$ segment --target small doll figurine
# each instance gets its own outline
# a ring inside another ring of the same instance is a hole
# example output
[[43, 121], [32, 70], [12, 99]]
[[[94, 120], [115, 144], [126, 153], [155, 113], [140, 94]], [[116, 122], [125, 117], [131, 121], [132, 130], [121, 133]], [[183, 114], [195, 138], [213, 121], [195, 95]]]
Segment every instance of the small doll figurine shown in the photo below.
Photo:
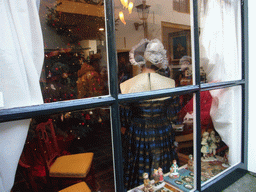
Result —
[[158, 168], [159, 182], [162, 183], [164, 181], [162, 168], [160, 167]]
[[144, 188], [143, 191], [146, 192], [153, 192], [154, 191], [152, 186], [150, 182], [148, 173], [143, 173], [144, 184]]
[[204, 132], [203, 135], [203, 137], [201, 142], [202, 148], [201, 146], [201, 151], [203, 154], [203, 158], [204, 160], [207, 156], [208, 158], [209, 151], [209, 147], [208, 143], [209, 133], [208, 132]]
[[146, 185], [150, 184], [150, 181], [148, 177], [148, 173], [143, 173], [144, 185], [144, 186], [148, 186]]
[[193, 155], [191, 154], [190, 153], [188, 162], [187, 166], [188, 170], [193, 170]]
[[160, 177], [158, 173], [158, 170], [156, 169], [154, 169], [154, 174], [153, 174], [155, 187], [156, 186], [159, 184]]
[[175, 160], [173, 160], [173, 163], [170, 169], [170, 177], [173, 178], [178, 178], [179, 177], [178, 168], [177, 161]]
[[212, 131], [210, 134], [210, 136], [208, 140], [209, 144], [209, 153], [213, 155], [214, 158], [216, 158], [216, 155], [215, 157], [216, 153], [217, 145], [215, 144], [219, 142], [218, 138], [215, 136], [215, 131]]

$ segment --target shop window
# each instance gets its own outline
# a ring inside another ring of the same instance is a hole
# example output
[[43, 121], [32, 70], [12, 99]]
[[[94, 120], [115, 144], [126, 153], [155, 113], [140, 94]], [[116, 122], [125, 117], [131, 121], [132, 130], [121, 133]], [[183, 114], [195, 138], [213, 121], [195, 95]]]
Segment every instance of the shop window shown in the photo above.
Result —
[[[43, 162], [44, 154], [49, 151], [40, 149], [41, 143], [36, 141], [44, 136], [36, 132], [36, 128], [47, 122], [54, 128], [55, 137], [49, 137], [56, 140], [62, 155], [93, 153], [92, 163], [87, 176], [84, 183], [93, 191], [124, 191], [160, 189], [166, 190], [179, 189], [184, 191], [197, 190], [208, 187], [216, 179], [239, 167], [245, 167], [241, 151], [245, 151], [243, 144], [244, 115], [246, 85], [242, 63], [241, 18], [240, 1], [197, 1], [198, 17], [192, 25], [192, 8], [189, 1], [150, 1], [128, 2], [116, 0], [112, 1], [98, 1], [42, 0], [39, 12], [44, 40], [44, 59], [42, 71], [40, 71], [40, 86], [36, 93], [42, 93], [43, 101], [38, 103], [25, 102], [21, 104], [18, 100], [19, 92], [7, 92], [0, 90], [0, 97], [9, 98], [8, 103], [0, 104], [4, 109], [0, 111], [1, 128], [7, 130], [11, 126], [23, 123], [29, 125], [29, 131], [19, 164], [12, 192], [16, 192], [26, 188], [47, 191], [50, 187], [57, 191], [74, 184], [74, 182], [51, 182]], [[17, 81], [4, 81], [18, 87]], [[20, 101], [25, 101], [26, 95], [20, 93]], [[26, 133], [16, 134], [25, 139]], [[5, 77], [16, 74], [6, 72]], [[21, 121], [15, 121], [21, 119], [32, 119]], [[17, 73], [18, 68], [13, 67]], [[14, 139], [15, 133], [10, 138]], [[8, 66], [4, 65], [6, 71]]]
[[[196, 94], [185, 94], [165, 97], [160, 100], [156, 99], [150, 100], [129, 102], [120, 105], [123, 143], [123, 154], [125, 161], [123, 167], [125, 188], [131, 191], [135, 189], [144, 190], [159, 189], [163, 187], [172, 187], [187, 191], [195, 188], [194, 181], [195, 151], [200, 151], [201, 169], [201, 185], [209, 182], [219, 174], [241, 162], [241, 140], [237, 139], [241, 137], [241, 115], [235, 116], [241, 109], [240, 87], [231, 87], [231, 88], [203, 91], [199, 90], [200, 98], [195, 105]], [[199, 50], [200, 66], [195, 70], [196, 64], [192, 55], [195, 54], [191, 41], [195, 40], [190, 27], [190, 15], [185, 13], [189, 13], [190, 1], [173, 1], [174, 10], [184, 14], [175, 18], [188, 21], [177, 24], [171, 22], [173, 18], [168, 16], [168, 3], [158, 7], [162, 13], [166, 12], [165, 17], [158, 15], [154, 4], [148, 1], [142, 1], [142, 4], [135, 5], [139, 14], [129, 13], [125, 8], [121, 9], [123, 16], [116, 32], [117, 39], [116, 46], [120, 51], [129, 49], [129, 64], [133, 70], [126, 71], [120, 79], [120, 94], [126, 94], [169, 89], [173, 90], [177, 87], [199, 84], [207, 84], [210, 88], [211, 84], [224, 81], [241, 80], [241, 52], [240, 47], [241, 27], [227, 27], [223, 24], [227, 19], [230, 23], [239, 22], [239, 8], [238, 4], [208, 1], [198, 3], [200, 29], [199, 34]], [[163, 107], [175, 117], [179, 116], [179, 121], [168, 122], [169, 132], [165, 132], [164, 119]], [[182, 128], [182, 132], [175, 132], [168, 147], [168, 142], [160, 143], [168, 134], [177, 128]], [[218, 23], [214, 29], [210, 28], [211, 20], [216, 17], [214, 13], [226, 11], [227, 15], [219, 14]], [[159, 167], [161, 168], [165, 185], [161, 185], [155, 178]], [[195, 146], [195, 132], [200, 132], [200, 146]], [[173, 160], [176, 160], [179, 170], [174, 174], [172, 168]], [[117, 2], [115, 9], [116, 15], [119, 14], [121, 2]], [[201, 129], [197, 127], [196, 118], [200, 112], [200, 121]], [[229, 41], [234, 44], [231, 52]], [[230, 110], [224, 110], [224, 106], [229, 106]], [[198, 83], [195, 76], [196, 72], [199, 77]], [[172, 100], [173, 97], [177, 97], [179, 101]], [[199, 107], [200, 103], [200, 111], [196, 110], [195, 106]], [[168, 62], [167, 68], [165, 64], [165, 58]], [[236, 144], [229, 142], [238, 140]], [[175, 141], [181, 145], [175, 146]], [[222, 116], [223, 124], [219, 121]], [[161, 29], [162, 33], [156, 33]], [[215, 33], [220, 34], [216, 38]], [[237, 108], [233, 104], [237, 102]], [[147, 178], [151, 181], [149, 185]], [[158, 123], [159, 120], [164, 124]], [[169, 150], [167, 155], [164, 153]], [[122, 64], [118, 63], [120, 68]]]

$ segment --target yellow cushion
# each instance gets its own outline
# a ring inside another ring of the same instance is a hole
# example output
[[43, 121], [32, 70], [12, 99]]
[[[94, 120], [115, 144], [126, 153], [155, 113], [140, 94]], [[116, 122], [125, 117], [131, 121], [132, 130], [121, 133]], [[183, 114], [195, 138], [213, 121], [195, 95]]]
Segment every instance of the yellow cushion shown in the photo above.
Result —
[[50, 168], [49, 173], [50, 176], [53, 177], [66, 177], [79, 178], [85, 178], [90, 169], [92, 162], [94, 153], [82, 153], [80, 154], [68, 155], [62, 156], [56, 159], [56, 160]]
[[89, 188], [85, 182], [81, 182], [76, 184], [75, 184], [71, 186], [59, 191], [60, 192], [91, 192], [90, 188]]

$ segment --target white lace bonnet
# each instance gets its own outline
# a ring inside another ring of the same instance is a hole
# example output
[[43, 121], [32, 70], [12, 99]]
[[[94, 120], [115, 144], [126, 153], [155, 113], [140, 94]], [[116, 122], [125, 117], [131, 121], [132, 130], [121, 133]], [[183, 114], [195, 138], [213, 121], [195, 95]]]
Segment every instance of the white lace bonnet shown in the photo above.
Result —
[[156, 66], [160, 69], [161, 68], [166, 69], [168, 65], [168, 61], [166, 51], [161, 41], [157, 39], [150, 40], [146, 39], [142, 39], [141, 42], [132, 48], [129, 54], [131, 64], [141, 66], [146, 64], [146, 61], [148, 61]]

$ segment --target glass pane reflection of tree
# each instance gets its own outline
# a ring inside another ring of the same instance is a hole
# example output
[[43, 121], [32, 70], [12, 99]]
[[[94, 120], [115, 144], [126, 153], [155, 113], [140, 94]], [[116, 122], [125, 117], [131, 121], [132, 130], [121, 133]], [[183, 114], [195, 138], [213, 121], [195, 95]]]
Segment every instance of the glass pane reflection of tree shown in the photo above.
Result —
[[42, 0], [40, 8], [40, 16], [45, 47], [45, 59], [40, 81], [43, 97], [45, 103], [66, 100], [99, 96], [108, 94], [107, 60], [106, 58], [105, 27], [104, 6], [101, 2], [96, 3], [92, 1], [70, 1], [66, 0], [60, 1], [54, 0], [46, 1]]

